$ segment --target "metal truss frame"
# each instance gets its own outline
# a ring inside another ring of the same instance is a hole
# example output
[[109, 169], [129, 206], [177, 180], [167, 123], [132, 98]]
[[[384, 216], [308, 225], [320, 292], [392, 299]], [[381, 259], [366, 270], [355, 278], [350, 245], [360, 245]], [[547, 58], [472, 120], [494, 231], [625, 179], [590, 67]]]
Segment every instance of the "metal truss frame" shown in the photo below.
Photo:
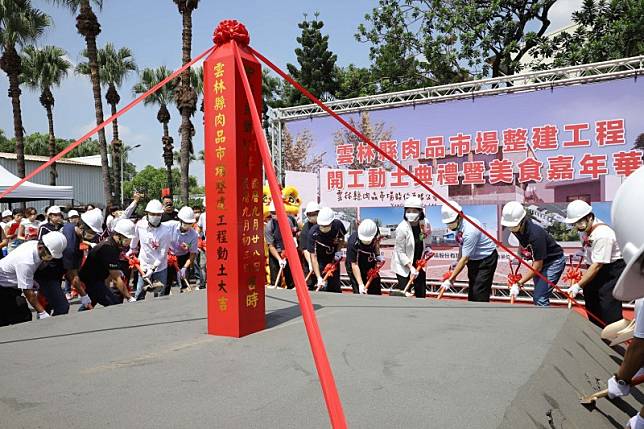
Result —
[[[443, 294], [444, 298], [461, 299], [467, 300], [468, 296], [467, 291], [468, 284], [464, 282], [456, 282], [453, 287]], [[491, 301], [498, 302], [510, 303], [509, 289], [506, 285], [494, 284], [492, 287]], [[533, 287], [526, 285], [521, 291], [520, 295], [515, 299], [515, 303], [528, 304], [533, 304]], [[428, 297], [436, 298], [440, 290], [441, 282], [429, 280], [426, 283]], [[567, 297], [554, 289], [550, 299], [550, 304], [565, 306], [568, 302]], [[393, 278], [381, 278], [383, 292], [388, 293], [397, 285], [397, 279]], [[352, 291], [351, 284], [348, 277], [343, 275], [341, 278], [341, 286], [344, 291]], [[624, 309], [634, 309], [634, 302], [623, 304]], [[576, 298], [576, 301], [583, 306], [584, 300]]]

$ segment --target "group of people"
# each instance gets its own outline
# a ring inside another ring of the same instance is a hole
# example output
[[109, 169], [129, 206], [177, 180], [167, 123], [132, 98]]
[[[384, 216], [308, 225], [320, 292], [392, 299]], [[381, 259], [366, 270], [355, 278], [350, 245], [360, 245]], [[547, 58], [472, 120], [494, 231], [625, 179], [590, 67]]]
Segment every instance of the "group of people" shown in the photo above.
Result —
[[[354, 293], [381, 294], [382, 286], [378, 272], [385, 260], [381, 254], [379, 229], [372, 219], [362, 219], [356, 231], [347, 237], [345, 225], [336, 218], [332, 209], [310, 201], [305, 210], [306, 221], [301, 228], [294, 216], [289, 216], [290, 230], [286, 235], [295, 240], [301, 254], [309, 289], [341, 293], [339, 266], [342, 259]], [[573, 299], [583, 290], [587, 310], [608, 324], [622, 319], [622, 304], [611, 295], [615, 284], [625, 266], [613, 229], [596, 217], [590, 204], [580, 199], [568, 203], [566, 221], [579, 232], [588, 269], [579, 280], [568, 288], [569, 297]], [[566, 257], [563, 249], [547, 231], [531, 219], [523, 205], [515, 200], [503, 206], [501, 223], [517, 240], [521, 257], [531, 264], [532, 269], [524, 271], [509, 287], [509, 294], [515, 298], [529, 281], [533, 282], [533, 301], [536, 306], [548, 306], [553, 289], [566, 269]], [[495, 240], [475, 225], [480, 225], [479, 220], [464, 214], [461, 206], [456, 201], [451, 201], [441, 207], [441, 222], [451, 231], [459, 247], [458, 259], [441, 285], [443, 292], [449, 290], [463, 270], [467, 268], [469, 301], [488, 302], [490, 298], [499, 257]], [[395, 239], [390, 268], [396, 274], [397, 284], [393, 287], [405, 291], [413, 289], [413, 295], [423, 299], [426, 295], [426, 272], [424, 267], [431, 254], [431, 227], [425, 216], [424, 205], [418, 197], [410, 197], [404, 201], [401, 220], [394, 233]], [[275, 206], [271, 202], [271, 217], [265, 225], [265, 240], [268, 247], [271, 286], [275, 286], [283, 280], [287, 288], [295, 286], [285, 253], [284, 239], [276, 219]]]
[[[205, 236], [205, 215], [200, 207], [183, 207], [177, 211], [170, 196], [148, 202], [142, 218], [138, 219], [134, 215], [142, 195], [136, 193], [132, 202], [124, 211], [118, 206], [109, 206], [105, 214], [99, 209], [89, 205], [82, 213], [73, 209], [68, 211], [66, 221], [61, 207], [51, 206], [46, 211], [46, 217], [39, 216], [34, 208], [7, 210], [2, 213], [0, 245], [2, 252], [0, 263], [0, 326], [29, 321], [33, 316], [28, 304], [35, 310], [40, 319], [69, 313], [70, 301], [76, 294], [81, 302], [80, 310], [90, 309], [98, 304], [107, 306], [144, 299], [147, 291], [154, 290], [156, 295], [168, 295], [175, 284], [182, 290], [192, 287], [190, 281], [193, 275], [200, 290], [206, 287], [204, 242]], [[135, 288], [129, 287], [131, 281]]]

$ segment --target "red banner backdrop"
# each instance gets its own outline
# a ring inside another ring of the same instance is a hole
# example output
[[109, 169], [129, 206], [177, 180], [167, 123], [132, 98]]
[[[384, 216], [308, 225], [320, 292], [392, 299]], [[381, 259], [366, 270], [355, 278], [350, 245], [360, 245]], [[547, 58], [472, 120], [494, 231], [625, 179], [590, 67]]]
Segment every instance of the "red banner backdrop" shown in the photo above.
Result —
[[[206, 233], [208, 286], [208, 332], [215, 335], [240, 337], [265, 329], [265, 296], [264, 281], [265, 271], [262, 208], [262, 172], [256, 137], [253, 130], [249, 107], [234, 57], [231, 42], [226, 42], [218, 46], [204, 62], [205, 130], [205, 166], [207, 209], [207, 228]], [[256, 59], [242, 51], [241, 53], [257, 106], [261, 106], [261, 68]]]

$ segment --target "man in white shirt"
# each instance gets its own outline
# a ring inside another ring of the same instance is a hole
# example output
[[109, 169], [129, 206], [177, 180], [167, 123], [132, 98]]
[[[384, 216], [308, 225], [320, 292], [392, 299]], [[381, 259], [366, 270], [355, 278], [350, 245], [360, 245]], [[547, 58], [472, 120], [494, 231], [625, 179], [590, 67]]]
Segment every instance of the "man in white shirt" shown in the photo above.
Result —
[[169, 267], [166, 286], [162, 294], [167, 296], [170, 292], [171, 286], [176, 282], [181, 290], [186, 289], [186, 284], [189, 280], [198, 252], [198, 236], [197, 231], [193, 228], [196, 221], [193, 209], [185, 205], [179, 210], [178, 215], [179, 221], [172, 220], [164, 223], [173, 227], [173, 236], [170, 248], [171, 253], [176, 256], [177, 267]]
[[37, 311], [39, 318], [46, 318], [50, 316], [40, 304], [34, 291], [34, 274], [41, 263], [62, 258], [62, 253], [67, 244], [65, 236], [59, 232], [52, 232], [43, 236], [41, 240], [28, 241], [19, 246], [12, 252], [0, 261], [0, 327], [32, 320], [31, 312], [27, 305], [27, 301]]
[[[607, 324], [611, 324], [622, 319], [622, 303], [613, 297], [613, 290], [621, 274], [626, 266], [621, 254], [614, 230], [595, 216], [590, 205], [583, 200], [575, 200], [568, 205], [566, 223], [575, 225], [581, 236], [583, 248], [586, 253], [586, 261], [590, 265], [579, 282], [571, 286], [569, 292], [570, 297], [574, 298], [579, 292], [583, 290], [586, 309]], [[591, 321], [601, 327], [601, 322], [590, 317]]]
[[[161, 223], [161, 217], [164, 211], [162, 204], [159, 200], [151, 200], [146, 207], [146, 216], [136, 224], [135, 234], [130, 245], [130, 254], [139, 249], [138, 257], [145, 277], [152, 282], [157, 281], [165, 285], [167, 282], [167, 253], [173, 237], [174, 226]], [[136, 295], [136, 299], [141, 300], [145, 299], [146, 292], [144, 288], [145, 280], [142, 276], [139, 276], [137, 286]]]

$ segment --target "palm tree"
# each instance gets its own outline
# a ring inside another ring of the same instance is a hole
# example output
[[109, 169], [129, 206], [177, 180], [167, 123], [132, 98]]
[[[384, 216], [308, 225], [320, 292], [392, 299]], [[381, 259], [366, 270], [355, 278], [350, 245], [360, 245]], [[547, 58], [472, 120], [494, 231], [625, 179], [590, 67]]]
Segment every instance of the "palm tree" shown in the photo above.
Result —
[[[182, 121], [180, 129], [181, 137], [181, 144], [180, 151], [181, 155], [180, 166], [181, 180], [180, 178], [181, 193], [181, 197], [184, 202], [187, 202], [189, 197], [189, 171], [190, 157], [193, 152], [192, 143], [192, 138], [194, 134], [194, 128], [190, 120], [196, 110], [197, 99], [197, 95], [191, 84], [190, 72], [187, 69], [180, 77], [181, 85], [176, 89], [175, 100], [178, 109], [182, 117]], [[182, 17], [183, 28], [182, 33], [182, 63], [185, 64], [191, 61], [192, 21], [192, 13], [198, 6], [200, 0], [173, 0], [177, 6], [178, 10]]]
[[[101, 33], [101, 28], [97, 18], [92, 8], [91, 4], [96, 5], [100, 9], [102, 6], [103, 0], [50, 0], [51, 2], [68, 8], [72, 13], [77, 14], [76, 21], [76, 27], [79, 34], [85, 38], [87, 55], [90, 72], [90, 76], [95, 107], [95, 114], [97, 126], [104, 121], [101, 93], [101, 87], [96, 38]], [[113, 199], [113, 190], [110, 172], [106, 139], [104, 128], [98, 131], [98, 137], [102, 171], [104, 199], [109, 204]]]
[[[55, 133], [54, 131], [53, 108], [55, 101], [51, 88], [60, 86], [62, 79], [66, 77], [71, 64], [65, 57], [66, 53], [63, 49], [55, 46], [44, 46], [41, 50], [32, 46], [26, 46], [22, 53], [22, 70], [21, 81], [27, 85], [32, 90], [40, 91], [40, 102], [46, 111], [48, 122], [48, 153], [50, 158], [54, 157], [57, 153]], [[56, 167], [56, 162], [50, 165], [50, 185], [56, 185], [57, 174]], [[50, 205], [54, 204], [53, 200]]]
[[[143, 101], [145, 105], [152, 104], [160, 106], [157, 115], [157, 119], [163, 126], [163, 135], [162, 139], [164, 163], [166, 167], [167, 185], [172, 195], [173, 189], [172, 183], [173, 149], [173, 140], [169, 133], [169, 129], [168, 124], [171, 118], [170, 113], [167, 107], [169, 103], [174, 102], [175, 90], [179, 80], [174, 79], [152, 94]], [[144, 93], [169, 76], [172, 73], [164, 65], [156, 69], [146, 68], [140, 74], [140, 80], [133, 88], [134, 94], [140, 94]]]
[[19, 177], [25, 177], [24, 142], [24, 136], [20, 100], [20, 75], [22, 66], [21, 59], [16, 47], [21, 47], [38, 39], [51, 23], [50, 17], [38, 9], [33, 8], [29, 0], [0, 0], [0, 49], [3, 53], [0, 57], [0, 68], [7, 74], [9, 81], [9, 89], [8, 93], [12, 103], [16, 149], [17, 172]]
[[[123, 81], [131, 71], [136, 71], [137, 67], [134, 61], [132, 51], [128, 48], [124, 47], [116, 50], [112, 43], [108, 43], [105, 47], [98, 50], [97, 56], [102, 85], [107, 87], [107, 91], [105, 96], [106, 100], [111, 107], [111, 114], [114, 115], [117, 111], [117, 106], [120, 101], [120, 96], [117, 89], [122, 85]], [[113, 187], [116, 201], [121, 201], [120, 190], [121, 186], [120, 181], [121, 173], [120, 169], [123, 146], [122, 142], [119, 138], [118, 127], [118, 122], [116, 119], [112, 122], [113, 138], [111, 143], [112, 159]], [[89, 66], [89, 62], [78, 63], [75, 72], [86, 75], [90, 75], [91, 71]], [[88, 58], [86, 49], [81, 55]]]

